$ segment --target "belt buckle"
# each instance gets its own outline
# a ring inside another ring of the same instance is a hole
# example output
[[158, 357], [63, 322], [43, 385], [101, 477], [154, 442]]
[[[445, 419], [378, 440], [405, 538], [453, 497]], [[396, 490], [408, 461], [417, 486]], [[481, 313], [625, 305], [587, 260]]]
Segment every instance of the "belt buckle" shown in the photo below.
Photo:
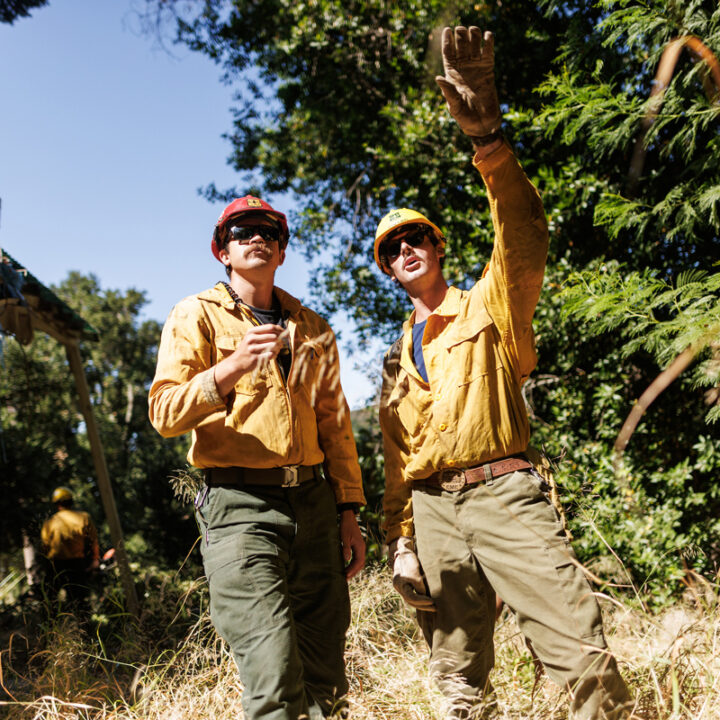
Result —
[[439, 485], [444, 490], [452, 492], [461, 490], [466, 484], [465, 474], [463, 470], [452, 468], [448, 468], [446, 469], [442, 469], [439, 474]]
[[287, 466], [283, 468], [284, 474], [284, 478], [280, 486], [284, 488], [296, 487], [300, 485], [299, 470], [299, 466]]

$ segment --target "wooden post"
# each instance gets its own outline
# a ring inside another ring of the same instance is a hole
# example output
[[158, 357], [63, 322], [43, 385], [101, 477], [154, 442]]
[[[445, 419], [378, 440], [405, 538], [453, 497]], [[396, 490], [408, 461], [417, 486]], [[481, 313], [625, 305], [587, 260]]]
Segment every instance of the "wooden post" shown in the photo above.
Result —
[[65, 341], [64, 343], [68, 360], [73, 373], [79, 397], [81, 411], [84, 417], [97, 477], [97, 481], [117, 560], [128, 609], [135, 618], [139, 618], [139, 604], [125, 549], [123, 535], [110, 481], [105, 458], [90, 398], [89, 390], [80, 353], [78, 343]]

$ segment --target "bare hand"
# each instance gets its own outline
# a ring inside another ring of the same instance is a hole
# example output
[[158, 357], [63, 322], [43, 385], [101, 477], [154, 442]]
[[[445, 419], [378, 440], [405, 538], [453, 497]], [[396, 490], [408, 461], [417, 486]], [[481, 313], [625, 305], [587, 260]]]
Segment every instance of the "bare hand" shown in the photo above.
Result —
[[360, 530], [355, 514], [352, 510], [346, 510], [341, 513], [340, 520], [340, 534], [344, 559], [346, 566], [345, 573], [348, 580], [355, 576], [364, 566], [366, 551], [365, 543]]
[[459, 26], [453, 30], [448, 27], [444, 28], [442, 38], [443, 65], [445, 76], [436, 76], [436, 81], [444, 95], [450, 112], [464, 133], [471, 137], [482, 137], [498, 131], [502, 121], [494, 78], [494, 41], [492, 33], [487, 31], [483, 35], [480, 29], [474, 26], [467, 28]]
[[277, 325], [268, 324], [253, 327], [249, 329], [229, 359], [233, 361], [237, 369], [241, 369], [245, 372], [255, 369], [259, 362], [271, 360], [277, 356], [282, 347], [280, 336], [285, 332], [283, 328]]
[[231, 355], [218, 363], [215, 367], [214, 374], [216, 385], [221, 396], [226, 396], [232, 389], [239, 378], [244, 374], [252, 371], [259, 367], [261, 363], [266, 363], [276, 358], [283, 345], [282, 336], [286, 331], [278, 325], [266, 324], [250, 328]]

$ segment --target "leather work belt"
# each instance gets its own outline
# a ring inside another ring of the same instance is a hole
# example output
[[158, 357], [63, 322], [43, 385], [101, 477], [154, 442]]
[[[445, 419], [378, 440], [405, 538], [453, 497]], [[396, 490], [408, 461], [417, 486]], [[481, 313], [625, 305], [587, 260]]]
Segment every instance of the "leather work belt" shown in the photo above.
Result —
[[510, 457], [493, 462], [470, 468], [461, 469], [449, 468], [441, 470], [421, 480], [417, 481], [416, 485], [424, 485], [432, 487], [439, 487], [447, 491], [457, 491], [463, 489], [465, 486], [488, 482], [495, 477], [520, 470], [529, 469], [533, 467], [529, 461], [523, 458], [515, 457]]
[[284, 488], [296, 487], [309, 480], [321, 477], [321, 470], [318, 464], [313, 466], [291, 466], [261, 469], [257, 468], [229, 467], [204, 469], [206, 486], [237, 485], [275, 486]]

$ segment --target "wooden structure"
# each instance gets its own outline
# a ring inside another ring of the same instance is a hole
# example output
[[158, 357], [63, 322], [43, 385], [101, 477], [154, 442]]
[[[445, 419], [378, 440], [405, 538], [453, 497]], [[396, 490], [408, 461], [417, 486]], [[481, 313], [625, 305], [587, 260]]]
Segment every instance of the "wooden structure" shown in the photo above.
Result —
[[79, 348], [80, 341], [98, 341], [98, 332], [9, 255], [0, 248], [0, 327], [22, 344], [30, 344], [36, 331], [45, 332], [64, 346], [77, 391], [81, 410], [85, 423], [96, 473], [98, 486], [116, 555], [128, 609], [136, 618], [139, 614], [139, 606], [134, 584], [130, 571], [121, 527], [96, 420], [94, 415], [88, 385]]

